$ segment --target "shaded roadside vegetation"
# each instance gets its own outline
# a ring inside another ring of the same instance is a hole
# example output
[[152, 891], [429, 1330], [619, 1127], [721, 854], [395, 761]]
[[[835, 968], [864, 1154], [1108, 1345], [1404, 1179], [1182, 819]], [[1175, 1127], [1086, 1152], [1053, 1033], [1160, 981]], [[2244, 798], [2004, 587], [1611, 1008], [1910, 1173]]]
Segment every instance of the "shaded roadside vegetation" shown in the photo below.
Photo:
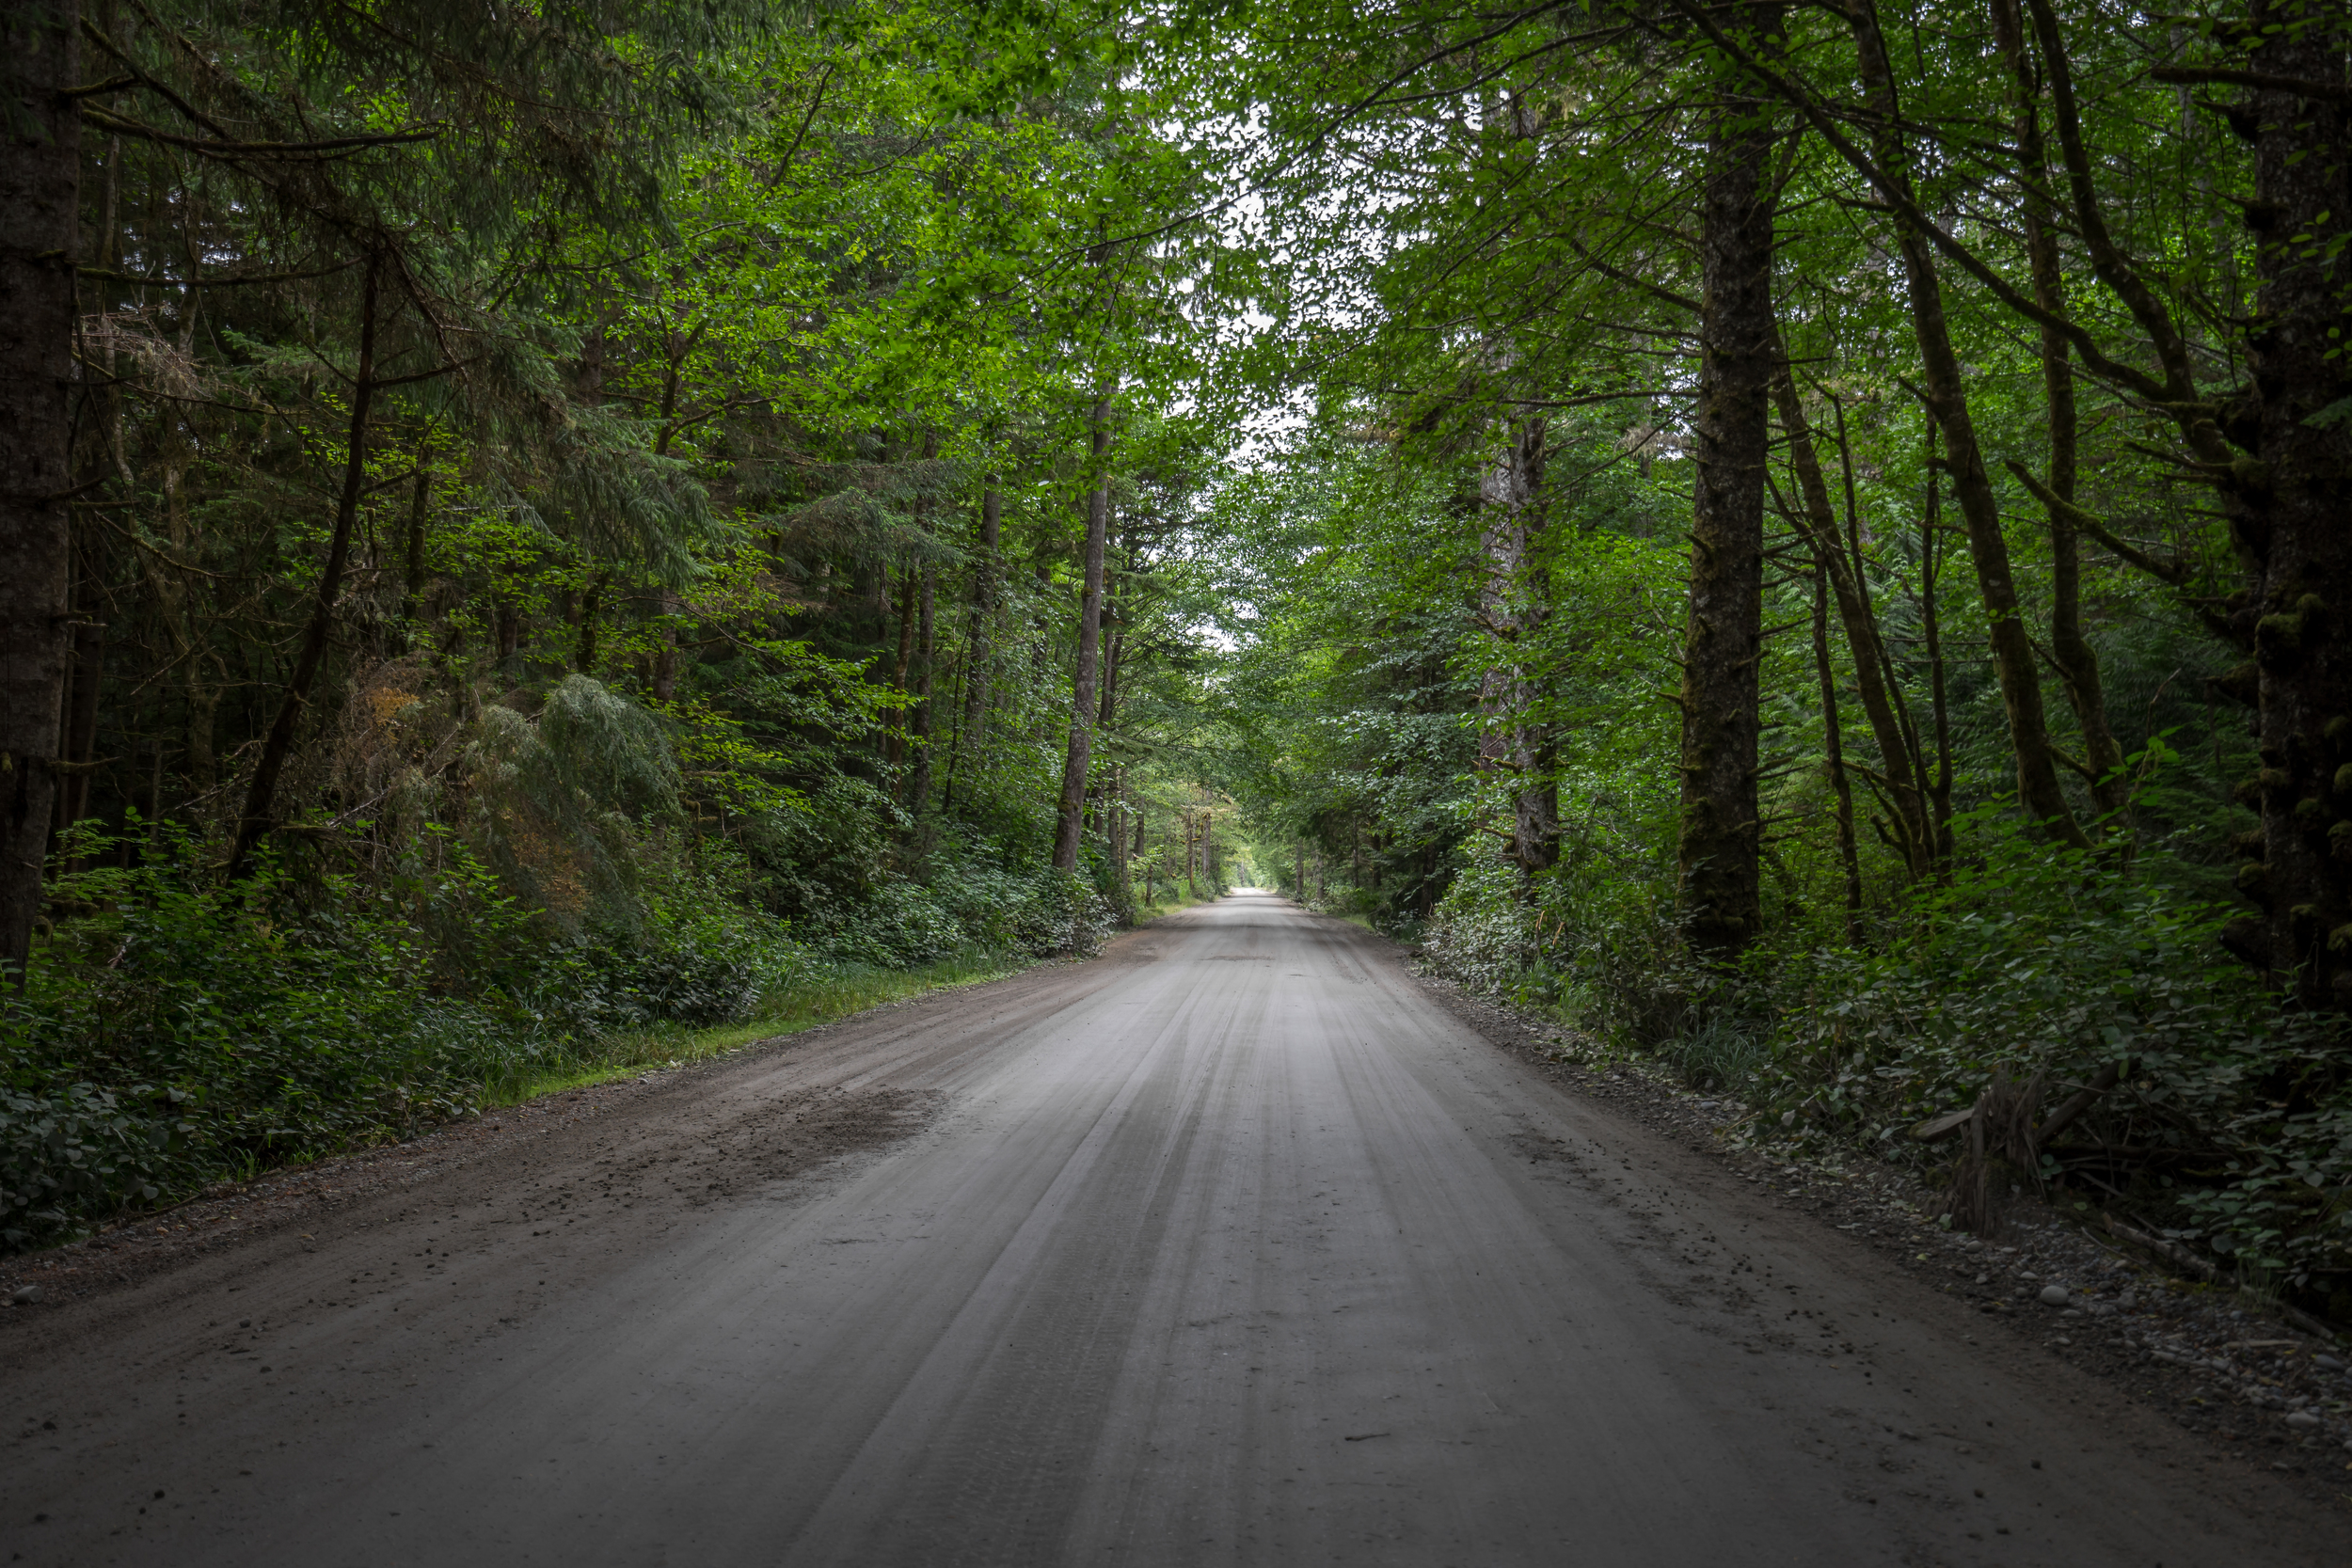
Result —
[[1162, 412], [1195, 372], [1215, 277], [1241, 263], [1204, 239], [1136, 240], [1194, 201], [1201, 180], [1130, 69], [1138, 40], [1110, 14], [1003, 18], [919, 6], [388, 4], [46, 3], [8, 8], [8, 269], [6, 568], [0, 587], [9, 807], [0, 827], [0, 956], [23, 979], [0, 1018], [0, 1245], [28, 1245], [219, 1178], [389, 1136], [549, 1082], [669, 1051], [687, 1032], [795, 1019], [1089, 945], [1138, 906], [1216, 882], [1187, 750], [1202, 668], [1186, 524], [1215, 451], [1216, 407]]
[[1501, 17], [1440, 5], [1293, 8], [1256, 21], [1251, 57], [1325, 63], [1263, 84], [1267, 229], [1301, 264], [1280, 329], [1312, 413], [1216, 501], [1233, 598], [1232, 774], [1263, 863], [1296, 864], [1311, 895], [1419, 940], [1437, 970], [1576, 1025], [1605, 1049], [1650, 1052], [1744, 1106], [1746, 1137], [1870, 1150], [1932, 1172], [1955, 1225], [1993, 1230], [2014, 1194], [2053, 1192], [2168, 1253], [2352, 1323], [2352, 1062], [2342, 1025], [2352, 944], [2352, 698], [2344, 499], [2352, 489], [2344, 13], [2291, 0], [2157, 21], [2070, 3], [1699, 7], [1677, 2], [1646, 16], [1585, 6]]

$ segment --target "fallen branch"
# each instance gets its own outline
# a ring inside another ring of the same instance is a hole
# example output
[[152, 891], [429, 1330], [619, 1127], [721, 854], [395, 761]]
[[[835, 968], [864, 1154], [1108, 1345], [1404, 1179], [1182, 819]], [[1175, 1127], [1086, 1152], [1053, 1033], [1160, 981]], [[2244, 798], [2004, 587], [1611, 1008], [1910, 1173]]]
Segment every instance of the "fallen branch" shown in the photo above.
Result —
[[2081, 1116], [2103, 1094], [2119, 1081], [2126, 1064], [2120, 1059], [2106, 1065], [2087, 1084], [2057, 1106], [2030, 1138], [2037, 1153], [2058, 1133]]
[[[2220, 1267], [2175, 1243], [2138, 1230], [2116, 1219], [2112, 1213], [2103, 1211], [2101, 1216], [2108, 1230], [2122, 1240], [2145, 1250], [2210, 1283], [2220, 1283], [2222, 1275]], [[2284, 1301], [2266, 1298], [2263, 1307], [2296, 1328], [2331, 1343], [2339, 1338], [2339, 1331], [2322, 1320]]]
[[1914, 1126], [1907, 1135], [1915, 1142], [1932, 1143], [1957, 1132], [1977, 1115], [1977, 1107], [1973, 1106], [1963, 1110], [1948, 1112]]
[[2201, 1279], [2212, 1282], [2219, 1277], [2218, 1266], [2174, 1242], [2138, 1230], [2117, 1219], [2112, 1212], [2102, 1211], [2101, 1217], [2107, 1229], [2120, 1240], [2152, 1254]]

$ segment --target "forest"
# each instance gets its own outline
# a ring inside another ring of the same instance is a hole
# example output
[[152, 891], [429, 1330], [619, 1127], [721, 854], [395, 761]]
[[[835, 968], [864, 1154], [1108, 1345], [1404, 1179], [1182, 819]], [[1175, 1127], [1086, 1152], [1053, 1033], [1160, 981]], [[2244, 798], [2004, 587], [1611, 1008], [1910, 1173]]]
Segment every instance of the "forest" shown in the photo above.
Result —
[[35, 0], [8, 10], [10, 125], [0, 163], [2, 549], [0, 1232], [20, 1247], [199, 1189], [867, 997], [1074, 953], [1162, 909], [1252, 880], [1415, 945], [1425, 967], [1738, 1103], [1755, 1143], [1934, 1170], [1952, 1226], [1983, 1230], [2030, 1191], [2191, 1272], [2352, 1321], [2352, 19], [2328, 0], [2229, 0], [2163, 16], [2085, 0], [1289, 5], [946, 4], [944, 0]]

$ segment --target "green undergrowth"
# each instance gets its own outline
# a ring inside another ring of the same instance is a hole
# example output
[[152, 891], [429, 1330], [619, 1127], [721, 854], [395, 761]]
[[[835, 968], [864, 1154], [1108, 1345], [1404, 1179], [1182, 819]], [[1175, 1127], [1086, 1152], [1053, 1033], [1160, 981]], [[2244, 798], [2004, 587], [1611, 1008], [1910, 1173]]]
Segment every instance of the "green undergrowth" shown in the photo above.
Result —
[[484, 1085], [481, 1101], [484, 1109], [518, 1104], [554, 1093], [715, 1058], [933, 990], [983, 984], [1017, 974], [1036, 959], [974, 952], [909, 970], [852, 969], [812, 976], [768, 998], [758, 1018], [714, 1027], [662, 1025], [598, 1037], [561, 1062], [544, 1063]]
[[1164, 900], [1149, 900], [1138, 902], [1134, 912], [1134, 924], [1140, 927], [1153, 920], [1189, 909], [1214, 903], [1225, 895], [1222, 892], [1197, 895], [1176, 894]]
[[[1821, 922], [1769, 931], [1733, 970], [1694, 964], [1682, 942], [1667, 876], [1556, 877], [1530, 887], [1506, 867], [1474, 867], [1455, 881], [1423, 954], [1434, 971], [1581, 1035], [1596, 1058], [1634, 1058], [1745, 1108], [1744, 1140], [1820, 1159], [1864, 1152], [1957, 1183], [1952, 1142], [1923, 1146], [1904, 1134], [1931, 1117], [1980, 1106], [1990, 1152], [1959, 1212], [1996, 1212], [2008, 1197], [2034, 1194], [2109, 1211], [2208, 1258], [2242, 1283], [2280, 1291], [2331, 1316], [2352, 1320], [2352, 1041], [2339, 1018], [2295, 1013], [2219, 945], [2228, 909], [2200, 897], [2193, 879], [2151, 854], [2135, 863], [2054, 848], [1991, 809], [1960, 819], [1963, 853], [1947, 882], [1911, 888], [1853, 942]], [[2097, 1082], [2103, 1090], [2056, 1135], [2025, 1140], [2077, 1086]]]
[[14, 994], [0, 994], [0, 1251], [56, 1243], [113, 1215], [177, 1201], [216, 1183], [412, 1136], [495, 1103], [716, 1053], [937, 987], [985, 979], [1057, 953], [1090, 951], [1110, 927], [1109, 909], [1073, 878], [937, 857], [930, 883], [879, 882], [862, 902], [837, 901], [823, 920], [788, 921], [762, 906], [746, 864], [721, 844], [687, 845], [654, 829], [614, 825], [616, 888], [570, 910], [526, 896], [463, 835], [426, 824], [400, 859], [371, 866], [301, 854], [271, 859], [232, 888], [212, 873], [215, 847], [164, 832], [129, 866], [101, 839], [77, 843], [90, 867], [54, 879], [56, 922]]

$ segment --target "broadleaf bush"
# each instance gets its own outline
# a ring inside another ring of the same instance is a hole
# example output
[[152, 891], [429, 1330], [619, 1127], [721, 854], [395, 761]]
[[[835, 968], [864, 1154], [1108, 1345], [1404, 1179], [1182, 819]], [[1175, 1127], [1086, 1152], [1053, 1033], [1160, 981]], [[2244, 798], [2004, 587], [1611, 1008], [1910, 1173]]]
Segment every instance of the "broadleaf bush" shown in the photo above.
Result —
[[[1949, 1156], [1903, 1138], [1910, 1127], [1999, 1089], [2046, 1110], [2114, 1062], [2124, 1073], [2018, 1182], [2038, 1186], [2076, 1172], [2085, 1189], [2257, 1278], [2332, 1294], [2352, 1277], [2352, 1043], [2340, 1018], [2296, 1013], [2218, 945], [2229, 909], [2197, 896], [2154, 856], [2128, 868], [2096, 853], [2056, 850], [1994, 807], [1956, 824], [1968, 856], [1945, 883], [1917, 886], [1881, 923], [1875, 946], [1821, 942], [1818, 928], [1793, 924], [1752, 948], [1736, 972], [1706, 973], [1683, 955], [1672, 913], [1644, 899], [1663, 878], [1532, 881], [1500, 863], [1464, 873], [1448, 895], [1423, 951], [1430, 967], [1490, 995], [1545, 1008], [1613, 1044], [1653, 1053], [1694, 1086], [1735, 1094], [1751, 1111], [1751, 1135], [1825, 1150], [1860, 1149], [1932, 1167]], [[2129, 1174], [2104, 1164], [2101, 1148], [2134, 1151]]]

